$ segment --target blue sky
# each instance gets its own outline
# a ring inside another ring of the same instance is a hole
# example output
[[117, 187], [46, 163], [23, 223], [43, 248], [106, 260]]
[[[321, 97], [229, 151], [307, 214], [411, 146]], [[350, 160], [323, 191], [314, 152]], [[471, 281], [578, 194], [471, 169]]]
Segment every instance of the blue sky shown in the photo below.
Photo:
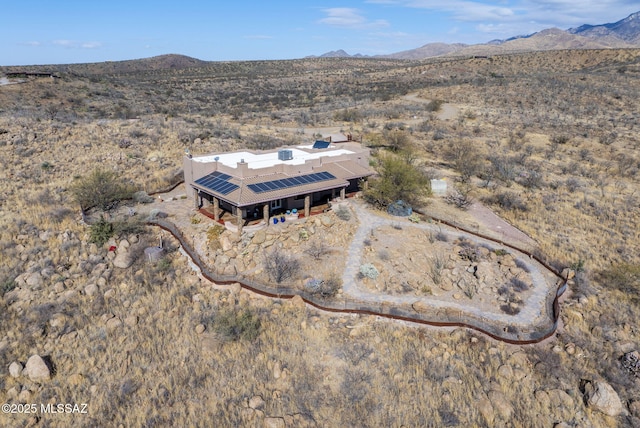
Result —
[[414, 48], [433, 42], [481, 43], [494, 39], [530, 33], [554, 26], [564, 29], [587, 23], [598, 24], [617, 21], [640, 9], [640, 2], [624, 0], [504, 0], [500, 1], [462, 0], [413, 0], [235, 1], [95, 0], [29, 1], [9, 1], [1, 7], [0, 42], [0, 65], [80, 63], [142, 58], [169, 53], [176, 53], [213, 61], [299, 58], [310, 55], [319, 55], [331, 50], [343, 49], [351, 54], [360, 53], [368, 55], [386, 54]]

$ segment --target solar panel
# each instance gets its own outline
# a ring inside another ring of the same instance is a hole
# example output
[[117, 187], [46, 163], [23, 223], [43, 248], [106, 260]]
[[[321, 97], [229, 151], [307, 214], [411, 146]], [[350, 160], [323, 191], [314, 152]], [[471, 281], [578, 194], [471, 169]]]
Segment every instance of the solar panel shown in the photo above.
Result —
[[195, 181], [195, 183], [199, 185], [222, 195], [226, 195], [240, 187], [235, 184], [228, 181], [231, 177], [230, 175], [226, 174], [216, 171]]
[[336, 178], [334, 175], [328, 172], [321, 172], [319, 173], [314, 173], [282, 179], [273, 180], [260, 183], [251, 184], [246, 186], [255, 193], [260, 193], [293, 187], [334, 179]]

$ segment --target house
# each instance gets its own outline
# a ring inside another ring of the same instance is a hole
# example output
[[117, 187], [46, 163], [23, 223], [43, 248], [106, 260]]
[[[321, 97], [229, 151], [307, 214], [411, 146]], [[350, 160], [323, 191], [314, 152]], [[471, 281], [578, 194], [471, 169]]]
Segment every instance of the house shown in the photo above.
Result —
[[311, 206], [328, 201], [339, 195], [344, 198], [347, 193], [359, 190], [359, 181], [373, 174], [369, 166], [370, 150], [353, 141], [336, 145], [331, 144], [293, 146], [267, 151], [256, 151], [246, 150], [198, 156], [187, 153], [184, 158], [184, 175], [188, 196], [194, 198], [196, 208], [212, 205], [215, 219], [219, 220], [221, 212], [226, 211], [235, 216], [239, 234], [246, 220], [263, 219], [268, 223], [271, 216], [295, 209], [309, 217]]

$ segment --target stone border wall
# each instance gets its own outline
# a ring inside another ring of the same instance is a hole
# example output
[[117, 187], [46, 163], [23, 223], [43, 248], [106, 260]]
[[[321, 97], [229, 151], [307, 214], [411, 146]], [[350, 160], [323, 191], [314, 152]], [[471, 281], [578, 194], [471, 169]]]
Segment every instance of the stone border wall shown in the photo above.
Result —
[[[247, 290], [269, 297], [283, 299], [290, 299], [297, 295], [306, 303], [320, 310], [339, 313], [351, 313], [371, 315], [440, 327], [463, 327], [475, 330], [500, 341], [512, 344], [529, 344], [538, 343], [552, 336], [557, 329], [560, 312], [558, 299], [565, 292], [567, 285], [566, 281], [559, 282], [559, 286], [548, 293], [546, 301], [546, 317], [538, 324], [528, 327], [505, 325], [455, 309], [434, 309], [430, 311], [418, 312], [408, 305], [397, 306], [387, 303], [376, 304], [351, 298], [337, 299], [323, 299], [302, 290], [287, 286], [275, 287], [253, 281], [241, 276], [229, 276], [214, 274], [185, 239], [182, 233], [173, 223], [158, 219], [147, 223], [159, 227], [173, 235], [181, 244], [184, 251], [200, 269], [203, 277], [215, 283], [224, 285], [238, 283]], [[441, 220], [442, 223], [511, 248], [530, 256], [556, 275], [561, 276], [545, 262], [540, 260], [530, 252], [522, 250], [514, 246], [477, 233], [468, 231], [456, 225]]]

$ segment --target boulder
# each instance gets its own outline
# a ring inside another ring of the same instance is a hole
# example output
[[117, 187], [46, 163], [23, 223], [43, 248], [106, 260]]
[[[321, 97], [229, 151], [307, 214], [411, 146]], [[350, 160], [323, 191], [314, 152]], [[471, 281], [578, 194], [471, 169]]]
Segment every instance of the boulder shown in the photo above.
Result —
[[31, 380], [35, 382], [50, 380], [51, 372], [49, 367], [42, 357], [38, 355], [32, 355], [28, 360], [24, 369], [22, 373]]
[[490, 401], [486, 398], [482, 398], [476, 402], [476, 407], [485, 420], [489, 426], [493, 425], [495, 417], [495, 414], [493, 406]]
[[585, 383], [584, 393], [586, 402], [588, 406], [605, 414], [611, 416], [617, 416], [621, 414], [623, 410], [623, 405], [617, 393], [610, 385], [605, 382], [599, 381], [594, 381]]
[[27, 286], [32, 287], [38, 287], [42, 284], [43, 280], [42, 275], [38, 272], [36, 272], [29, 275], [28, 276], [25, 281]]
[[388, 206], [387, 211], [390, 215], [396, 216], [407, 217], [411, 216], [412, 212], [412, 208], [405, 201], [399, 200]]
[[513, 407], [506, 398], [503, 393], [493, 390], [488, 393], [489, 400], [492, 406], [500, 415], [504, 420], [510, 420], [514, 410]]
[[23, 367], [21, 363], [13, 361], [9, 366], [9, 373], [11, 377], [16, 378], [20, 377], [23, 371]]
[[285, 428], [286, 424], [284, 418], [278, 417], [266, 417], [264, 421], [264, 427], [267, 428]]
[[114, 266], [123, 269], [129, 268], [133, 263], [134, 260], [132, 255], [127, 251], [120, 250], [116, 255], [113, 261]]
[[251, 409], [255, 409], [260, 410], [265, 407], [265, 402], [261, 396], [255, 396], [250, 399], [248, 404]]
[[107, 320], [105, 325], [108, 331], [112, 331], [118, 328], [122, 325], [122, 321], [118, 318], [116, 317], [110, 318], [112, 319]]

